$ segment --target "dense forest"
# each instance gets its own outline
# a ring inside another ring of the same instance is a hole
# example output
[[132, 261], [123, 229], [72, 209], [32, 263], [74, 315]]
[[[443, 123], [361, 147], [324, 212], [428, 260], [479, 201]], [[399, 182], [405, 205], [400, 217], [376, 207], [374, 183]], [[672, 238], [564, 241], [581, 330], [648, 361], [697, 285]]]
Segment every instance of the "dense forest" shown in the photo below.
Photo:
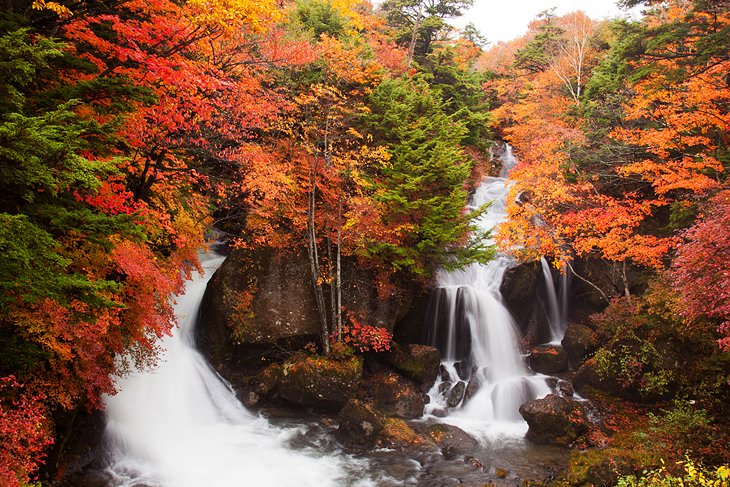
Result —
[[[69, 417], [100, 407], [103, 394], [114, 394], [114, 376], [135, 367], [154, 367], [158, 341], [176, 326], [171, 299], [196, 269], [205, 233], [214, 227], [234, 248], [249, 251], [265, 247], [306, 256], [320, 326], [318, 352], [327, 356], [354, 344], [362, 350], [388, 348], [391, 335], [347, 313], [342, 298], [344, 260], [371, 271], [382, 299], [414, 283], [427, 288], [436, 270], [489, 260], [495, 251], [474, 223], [487, 207], [465, 210], [471, 191], [494, 169], [489, 147], [496, 138], [510, 143], [521, 162], [511, 173], [509, 218], [496, 235], [499, 247], [528, 263], [546, 255], [553, 265], [596, 293], [583, 318], [597, 343], [590, 354], [592, 398], [610, 413], [610, 432], [596, 430], [584, 446], [601, 448], [575, 455], [563, 481], [570, 485], [590, 485], [586, 472], [608, 456], [621, 476], [648, 470], [644, 477], [615, 478], [623, 485], [668, 485], [681, 477], [691, 485], [728, 485], [730, 450], [730, 191], [726, 174], [730, 160], [730, 12], [726, 2], [707, 0], [624, 0], [646, 8], [640, 20], [595, 21], [578, 12], [560, 17], [548, 10], [535, 19], [524, 37], [492, 46], [472, 25], [457, 31], [447, 22], [469, 8], [471, 0], [387, 0], [376, 8], [361, 0], [152, 0], [74, 1], [8, 0], [0, 14], [0, 172], [3, 184], [0, 216], [0, 485], [26, 486], [55, 474], [44, 460], [64, 439]], [[252, 296], [242, 292], [237, 306], [244, 314]]]

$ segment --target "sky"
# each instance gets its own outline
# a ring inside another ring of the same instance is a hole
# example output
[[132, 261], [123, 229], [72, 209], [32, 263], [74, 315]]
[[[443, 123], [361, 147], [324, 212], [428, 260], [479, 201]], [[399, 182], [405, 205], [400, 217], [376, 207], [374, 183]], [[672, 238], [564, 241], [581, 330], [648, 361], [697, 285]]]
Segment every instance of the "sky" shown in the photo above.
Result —
[[[590, 17], [598, 20], [628, 15], [616, 5], [616, 0], [475, 0], [474, 5], [463, 17], [454, 20], [453, 24], [460, 27], [472, 22], [493, 46], [500, 41], [508, 41], [520, 36], [526, 32], [529, 23], [541, 12], [557, 6], [556, 15], [560, 16], [578, 10], [582, 10]], [[635, 9], [631, 12], [636, 16], [640, 9]]]

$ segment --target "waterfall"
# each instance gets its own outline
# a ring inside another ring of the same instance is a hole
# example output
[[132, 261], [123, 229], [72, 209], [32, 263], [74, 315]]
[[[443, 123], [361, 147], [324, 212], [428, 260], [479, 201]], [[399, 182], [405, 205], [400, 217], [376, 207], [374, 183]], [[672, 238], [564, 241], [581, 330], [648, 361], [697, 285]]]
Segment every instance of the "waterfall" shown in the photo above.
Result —
[[229, 385], [220, 378], [193, 346], [193, 330], [204, 291], [213, 272], [224, 260], [220, 257], [205, 255], [201, 260], [206, 272], [188, 282], [184, 294], [178, 298], [175, 308], [179, 326], [172, 335], [162, 340], [158, 367], [151, 371], [137, 371], [117, 380], [118, 393], [104, 399], [107, 421], [106, 430], [111, 466], [107, 469], [117, 487], [148, 485], [171, 487], [187, 487], [239, 485], [289, 485], [316, 486], [357, 485], [347, 475], [347, 459], [303, 449], [293, 450], [287, 442], [302, 431], [298, 428], [276, 428], [265, 419], [246, 410], [236, 398]]
[[564, 337], [567, 326], [569, 282], [568, 272], [561, 272], [560, 277], [560, 281], [559, 292], [556, 292], [556, 286], [553, 277], [552, 271], [546, 259], [542, 256], [541, 263], [543, 282], [547, 303], [548, 313], [547, 317], [551, 336], [550, 339], [550, 344], [555, 345], [559, 345]]
[[[437, 276], [437, 285], [427, 313], [427, 343], [439, 348], [442, 356], [442, 373], [428, 394], [430, 400], [425, 409], [426, 415], [447, 416], [442, 420], [455, 424], [470, 432], [489, 437], [494, 435], [522, 437], [528, 428], [519, 413], [519, 406], [525, 402], [550, 393], [543, 376], [536, 376], [529, 370], [521, 353], [516, 326], [512, 317], [503, 304], [499, 289], [505, 271], [512, 263], [510, 257], [499, 254], [487, 265], [473, 264], [461, 270], [449, 272], [442, 271]], [[487, 177], [473, 195], [471, 204], [474, 208], [491, 201], [491, 206], [477, 223], [482, 230], [494, 230], [505, 217], [505, 199], [509, 184], [504, 177]], [[513, 167], [516, 161], [508, 144], [500, 154], [503, 164], [503, 176]], [[462, 391], [466, 383], [465, 399], [460, 400], [460, 394], [452, 393], [458, 386]]]
[[551, 337], [550, 344], [560, 344], [565, 332], [567, 325], [567, 274], [562, 272], [561, 279], [560, 302], [557, 295], [551, 269], [546, 259], [542, 256], [541, 263], [543, 278], [543, 282], [546, 294], [548, 313], [548, 321]]

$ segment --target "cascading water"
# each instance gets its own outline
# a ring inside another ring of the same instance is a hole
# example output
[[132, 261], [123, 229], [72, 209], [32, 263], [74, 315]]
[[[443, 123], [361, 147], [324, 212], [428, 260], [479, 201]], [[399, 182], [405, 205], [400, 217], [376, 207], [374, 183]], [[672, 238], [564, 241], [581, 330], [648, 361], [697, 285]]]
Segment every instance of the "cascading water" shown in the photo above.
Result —
[[179, 297], [175, 309], [179, 327], [173, 335], [164, 339], [158, 367], [151, 371], [137, 372], [117, 381], [118, 394], [105, 398], [107, 421], [106, 431], [112, 463], [107, 472], [114, 478], [113, 485], [121, 487], [147, 485], [171, 487], [187, 487], [244, 485], [290, 485], [313, 486], [360, 485], [347, 471], [355, 469], [356, 465], [346, 465], [347, 458], [304, 450], [294, 450], [287, 444], [290, 439], [302, 431], [296, 428], [283, 429], [272, 426], [266, 419], [253, 415], [241, 405], [230, 388], [193, 347], [193, 331], [200, 303], [208, 281], [215, 270], [223, 261], [222, 257], [203, 256], [205, 273], [188, 282], [185, 294]]
[[[534, 375], [527, 367], [520, 350], [515, 324], [509, 312], [503, 304], [499, 288], [505, 271], [511, 264], [510, 258], [500, 253], [487, 265], [473, 264], [462, 270], [438, 273], [437, 286], [430, 305], [427, 342], [441, 350], [443, 370], [429, 394], [430, 401], [424, 413], [439, 416], [449, 415], [443, 420], [484, 436], [523, 436], [528, 427], [519, 414], [519, 405], [550, 392], [543, 376]], [[478, 223], [483, 230], [493, 230], [505, 217], [505, 198], [508, 188], [506, 177], [488, 177], [473, 195], [472, 204], [475, 208], [492, 200], [491, 206]], [[516, 162], [510, 148], [507, 144], [501, 156], [504, 176]], [[466, 384], [463, 401], [455, 391], [456, 387], [463, 391]]]
[[543, 278], [543, 283], [545, 288], [546, 294], [548, 313], [548, 322], [551, 336], [550, 344], [559, 344], [563, 338], [567, 324], [567, 273], [562, 273], [561, 278], [560, 302], [556, 291], [551, 269], [546, 259], [542, 256], [541, 263]]

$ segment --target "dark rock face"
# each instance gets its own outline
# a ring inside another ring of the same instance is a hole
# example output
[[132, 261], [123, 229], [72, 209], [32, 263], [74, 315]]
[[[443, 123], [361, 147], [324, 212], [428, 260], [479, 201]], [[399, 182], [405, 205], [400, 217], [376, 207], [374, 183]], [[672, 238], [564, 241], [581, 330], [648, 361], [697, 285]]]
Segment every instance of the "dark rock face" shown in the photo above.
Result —
[[458, 381], [451, 389], [448, 394], [447, 401], [447, 405], [450, 407], [455, 407], [459, 405], [464, 397], [466, 388], [466, 384], [462, 381]]
[[[439, 350], [442, 354], [453, 353], [453, 358], [463, 361], [468, 361], [471, 353], [471, 338], [468, 309], [464, 302], [470, 302], [472, 290], [468, 287], [460, 287], [455, 290], [444, 288], [437, 288], [433, 290], [428, 306], [424, 330], [424, 343], [434, 344], [438, 347], [444, 347], [448, 342], [448, 338], [452, 333], [459, 338], [455, 345], [456, 350], [448, 351], [444, 348]], [[455, 300], [453, 307], [456, 316], [452, 316], [451, 300]], [[453, 320], [453, 332], [449, 324]]]
[[[279, 256], [272, 249], [263, 249], [255, 252], [234, 250], [210, 280], [201, 307], [201, 317], [197, 335], [198, 346], [216, 365], [240, 353], [242, 347], [268, 347], [275, 344], [286, 347], [297, 347], [318, 337], [318, 319], [309, 278], [306, 256], [296, 255]], [[236, 340], [231, 339], [234, 329]]]
[[338, 416], [339, 427], [337, 433], [337, 438], [344, 444], [350, 446], [356, 445], [361, 446], [367, 446], [372, 444], [377, 436], [383, 429], [386, 423], [385, 417], [372, 406], [355, 399], [350, 399], [341, 410]]
[[570, 323], [567, 328], [564, 337], [562, 341], [562, 345], [567, 355], [570, 362], [573, 366], [579, 365], [588, 353], [595, 351], [598, 344], [598, 338], [596, 333], [587, 326], [575, 323]]
[[255, 376], [247, 378], [241, 381], [242, 395], [242, 402], [248, 407], [256, 407], [262, 399], [269, 398], [275, 395], [279, 383], [283, 376], [283, 370], [281, 366], [277, 364], [272, 364]]
[[279, 382], [279, 396], [291, 403], [299, 406], [332, 409], [337, 409], [341, 407], [350, 399], [354, 397], [359, 385], [363, 372], [363, 365], [361, 357], [342, 361], [329, 360], [318, 356], [302, 356], [291, 359], [282, 365], [282, 377]]
[[531, 305], [535, 300], [540, 270], [539, 263], [535, 262], [521, 264], [506, 270], [500, 287], [500, 291], [506, 306], [513, 316], [524, 332], [531, 312]]
[[425, 385], [429, 388], [432, 386], [439, 372], [440, 362], [440, 357], [438, 349], [424, 345], [407, 344], [397, 346], [385, 355], [386, 361], [396, 370], [402, 374]]
[[[260, 358], [262, 352], [273, 347], [297, 349], [310, 341], [317, 341], [319, 334], [319, 318], [311, 282], [308, 258], [304, 253], [284, 253], [265, 248], [254, 251], [233, 250], [209, 282], [201, 308], [201, 318], [197, 333], [198, 346], [217, 368], [219, 364], [233, 359], [244, 367]], [[376, 274], [351, 259], [344, 259], [342, 273], [343, 305], [369, 325], [380, 326], [392, 331], [396, 319], [405, 315], [412, 300], [409, 290], [403, 290], [385, 299], [378, 295], [375, 284]]]
[[543, 398], [527, 402], [521, 406], [519, 412], [530, 426], [526, 438], [536, 443], [563, 446], [568, 446], [589, 428], [589, 422], [585, 408], [581, 403], [552, 394]]
[[561, 372], [568, 369], [568, 357], [562, 347], [553, 345], [542, 345], [534, 348], [530, 351], [529, 361], [530, 367], [536, 372], [549, 375]]
[[456, 371], [459, 378], [463, 380], [467, 380], [469, 377], [469, 372], [468, 367], [466, 361], [460, 361], [455, 363], [454, 364], [454, 368]]
[[474, 377], [468, 381], [464, 395], [464, 405], [472, 398], [479, 388], [480, 384], [478, 380]]
[[560, 381], [558, 384], [558, 388], [560, 392], [563, 396], [570, 397], [574, 396], [574, 389], [571, 383], [566, 381]]
[[407, 419], [414, 419], [422, 416], [425, 403], [424, 396], [414, 382], [404, 377], [394, 373], [380, 373], [369, 376], [362, 384], [358, 394], [359, 399], [372, 402], [375, 407], [387, 415]]

